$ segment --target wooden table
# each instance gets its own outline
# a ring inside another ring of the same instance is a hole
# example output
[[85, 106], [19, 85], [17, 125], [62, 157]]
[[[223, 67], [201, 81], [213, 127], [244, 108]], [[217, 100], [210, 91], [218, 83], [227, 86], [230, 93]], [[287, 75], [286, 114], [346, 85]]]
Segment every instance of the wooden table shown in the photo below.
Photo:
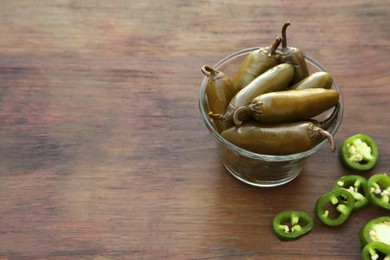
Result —
[[[232, 52], [250, 47], [267, 45], [278, 35], [284, 22], [288, 20], [292, 23], [288, 30], [290, 45], [297, 47], [323, 64], [340, 84], [345, 104], [344, 120], [335, 139], [338, 145], [348, 136], [358, 133], [367, 133], [377, 141], [380, 151], [380, 160], [375, 168], [363, 176], [390, 171], [389, 101], [390, 79], [390, 35], [389, 31], [390, 5], [387, 0], [323, 1], [246, 0], [234, 1], [127, 1], [123, 0], [103, 1], [36, 1], [2, 1], [0, 12], [0, 259], [360, 259], [358, 231], [363, 224], [376, 216], [389, 215], [388, 211], [371, 206], [353, 214], [347, 223], [337, 228], [326, 227], [315, 217], [314, 206], [317, 199], [332, 188], [333, 182], [340, 176], [354, 173], [342, 167], [337, 155], [324, 148], [311, 158], [300, 176], [288, 184], [277, 188], [255, 188], [236, 180], [221, 165], [215, 142], [201, 120], [198, 108], [198, 90], [203, 77], [200, 66], [214, 63]], [[296, 241], [282, 242], [272, 234], [271, 222], [276, 213], [287, 209], [304, 210], [314, 217], [314, 228], [310, 234]]]

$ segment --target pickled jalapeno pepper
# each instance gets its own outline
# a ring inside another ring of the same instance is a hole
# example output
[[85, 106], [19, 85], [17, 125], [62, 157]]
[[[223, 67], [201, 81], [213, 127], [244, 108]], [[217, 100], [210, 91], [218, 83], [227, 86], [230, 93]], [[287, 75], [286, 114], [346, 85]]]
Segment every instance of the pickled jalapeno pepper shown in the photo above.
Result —
[[312, 148], [326, 138], [329, 142], [331, 151], [335, 151], [335, 145], [333, 137], [329, 132], [317, 126], [312, 122], [307, 121], [279, 124], [264, 124], [252, 121], [244, 123], [240, 126], [234, 126], [226, 130], [221, 133], [224, 139], [239, 147], [252, 152], [271, 155], [285, 155], [303, 152]]
[[241, 124], [240, 114], [245, 113], [245, 114], [249, 113], [253, 118], [260, 122], [267, 123], [278, 123], [300, 121], [307, 120], [322, 113], [327, 110], [333, 107], [338, 103], [340, 94], [337, 90], [333, 90], [318, 88], [312, 88], [314, 89], [292, 90], [287, 90], [263, 94], [253, 99], [251, 103], [247, 106], [242, 107], [236, 110], [233, 117], [233, 121], [237, 125]]
[[249, 53], [240, 65], [232, 81], [233, 85], [237, 92], [246, 86], [254, 79], [262, 73], [278, 64], [278, 56], [276, 55], [276, 51], [279, 46], [281, 42], [281, 37], [277, 37], [275, 41], [271, 46], [264, 48], [260, 48], [256, 50]]
[[[203, 73], [208, 79], [206, 88], [206, 92], [209, 108], [212, 111], [219, 113], [225, 113], [227, 107], [230, 101], [235, 94], [230, 78], [222, 72], [208, 65], [204, 65], [201, 69]], [[217, 120], [213, 122], [219, 133], [231, 126], [231, 122], [225, 122]]]
[[333, 78], [330, 74], [330, 73], [323, 71], [319, 71], [311, 74], [307, 77], [296, 83], [288, 89], [295, 90], [304, 89], [315, 88], [319, 88], [330, 89], [333, 83]]
[[275, 66], [257, 77], [248, 85], [241, 90], [233, 97], [228, 106], [225, 114], [215, 113], [214, 111], [210, 111], [209, 115], [212, 119], [226, 121], [232, 120], [233, 115], [237, 108], [242, 106], [246, 106], [258, 95], [270, 92], [285, 90], [288, 86], [292, 79], [294, 74], [294, 70], [292, 65], [285, 63]]

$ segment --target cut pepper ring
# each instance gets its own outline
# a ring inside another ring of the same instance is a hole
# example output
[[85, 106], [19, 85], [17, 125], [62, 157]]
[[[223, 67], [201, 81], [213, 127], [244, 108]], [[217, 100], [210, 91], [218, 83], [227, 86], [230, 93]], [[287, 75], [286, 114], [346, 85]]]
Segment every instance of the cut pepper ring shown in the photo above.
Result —
[[339, 154], [340, 158], [344, 165], [353, 170], [360, 171], [367, 171], [374, 167], [377, 162], [378, 158], [378, 148], [375, 142], [372, 138], [367, 135], [363, 134], [357, 134], [350, 137], [345, 140], [340, 148]]
[[389, 177], [386, 173], [382, 173], [380, 174], [376, 174], [370, 177], [368, 181], [366, 194], [371, 203], [379, 207], [384, 208], [390, 210], [390, 175]]
[[390, 216], [383, 216], [371, 220], [360, 229], [359, 234], [360, 244], [362, 248], [366, 245], [372, 242], [381, 242], [389, 246], [390, 246]]
[[364, 247], [362, 251], [362, 255], [361, 255], [363, 260], [382, 259], [390, 259], [390, 246], [380, 242], [371, 242]]
[[367, 179], [359, 175], [345, 175], [347, 176], [343, 176], [336, 180], [334, 184], [333, 189], [340, 189], [342, 188], [347, 190], [351, 193], [355, 200], [353, 210], [357, 210], [361, 209], [367, 205], [369, 201], [367, 197], [366, 198], [367, 188]]
[[345, 189], [336, 189], [324, 195], [317, 200], [316, 205], [316, 213], [318, 217], [322, 222], [328, 226], [338, 226], [344, 223], [349, 217], [354, 207], [354, 202], [355, 200], [350, 192]]
[[275, 233], [280, 239], [285, 240], [289, 240], [296, 239], [308, 233], [313, 227], [313, 220], [308, 214], [303, 211], [288, 210], [279, 213], [274, 217], [273, 222], [273, 229]]

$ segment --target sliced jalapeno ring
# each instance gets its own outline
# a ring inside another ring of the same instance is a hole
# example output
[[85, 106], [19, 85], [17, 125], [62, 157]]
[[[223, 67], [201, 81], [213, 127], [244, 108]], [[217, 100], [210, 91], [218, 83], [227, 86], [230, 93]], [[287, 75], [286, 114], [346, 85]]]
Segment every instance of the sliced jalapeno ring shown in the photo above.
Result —
[[317, 200], [316, 205], [316, 213], [318, 217], [322, 222], [328, 226], [338, 226], [344, 223], [349, 217], [353, 209], [354, 205], [354, 199], [351, 193], [344, 189], [336, 189], [324, 195]]
[[367, 190], [366, 193], [368, 198], [371, 203], [377, 206], [385, 209], [390, 210], [390, 175], [389, 177], [386, 173], [383, 173], [379, 174], [375, 174], [369, 178], [367, 186]]
[[363, 134], [357, 134], [350, 137], [345, 140], [340, 148], [339, 156], [341, 160], [345, 166], [353, 170], [360, 171], [367, 171], [374, 167], [377, 162], [378, 158], [378, 148], [375, 142], [372, 138], [367, 135]]
[[347, 176], [343, 176], [336, 180], [334, 184], [333, 189], [340, 189], [342, 188], [347, 190], [351, 193], [355, 200], [354, 204], [353, 205], [353, 210], [357, 210], [361, 209], [366, 206], [369, 202], [368, 198], [366, 197], [367, 185], [367, 179], [359, 175], [345, 175]]
[[371, 260], [382, 259], [386, 260], [390, 259], [390, 246], [380, 242], [372, 242], [368, 244], [363, 248], [361, 256], [363, 260]]
[[390, 216], [384, 216], [373, 219], [363, 226], [360, 231], [359, 234], [360, 243], [361, 247], [363, 247], [368, 244], [372, 242], [381, 242], [389, 246], [390, 246]]
[[275, 233], [280, 239], [285, 240], [291, 240], [296, 239], [310, 232], [313, 227], [313, 221], [311, 217], [306, 213], [302, 211], [287, 210], [279, 213], [274, 217], [273, 222], [273, 229]]

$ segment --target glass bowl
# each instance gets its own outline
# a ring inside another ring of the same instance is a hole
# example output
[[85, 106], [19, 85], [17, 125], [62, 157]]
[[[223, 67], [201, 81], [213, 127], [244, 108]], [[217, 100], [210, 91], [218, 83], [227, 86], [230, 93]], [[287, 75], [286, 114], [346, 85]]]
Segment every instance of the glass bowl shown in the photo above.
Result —
[[[318, 151], [327, 144], [328, 140], [324, 140], [311, 149], [304, 152], [280, 156], [262, 154], [251, 152], [234, 145], [223, 138], [215, 128], [208, 115], [209, 110], [206, 92], [207, 82], [207, 77], [205, 77], [201, 84], [199, 95], [199, 106], [201, 117], [207, 128], [215, 139], [222, 163], [229, 173], [230, 173], [239, 180], [247, 184], [259, 187], [273, 187], [282, 185], [291, 181], [301, 173], [305, 164], [312, 154]], [[236, 52], [224, 58], [213, 66], [215, 68], [223, 72], [232, 79], [243, 59], [251, 52], [258, 49], [258, 47], [253, 47]], [[327, 130], [333, 137], [339, 128], [342, 121], [344, 108], [343, 101], [340, 90], [334, 78], [332, 88], [340, 91], [339, 110], [338, 116], [335, 121]], [[310, 74], [317, 71], [324, 71], [328, 72], [321, 64], [309, 56], [305, 56], [306, 61]], [[320, 115], [318, 119], [320, 120], [329, 116], [332, 110], [329, 110]]]

